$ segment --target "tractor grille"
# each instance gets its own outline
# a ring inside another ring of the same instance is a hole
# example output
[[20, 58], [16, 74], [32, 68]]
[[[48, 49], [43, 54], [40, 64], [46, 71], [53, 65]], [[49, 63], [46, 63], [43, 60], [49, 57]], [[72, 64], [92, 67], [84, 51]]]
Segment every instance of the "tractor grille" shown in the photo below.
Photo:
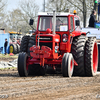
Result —
[[[52, 41], [52, 37], [44, 36], [40, 36], [39, 41]], [[37, 39], [38, 39], [38, 38], [37, 37]]]
[[43, 43], [45, 42], [39, 42], [40, 48], [42, 46], [46, 46], [51, 48], [52, 50], [52, 42], [46, 43], [48, 42]]
[[[45, 46], [50, 47], [52, 50], [52, 37], [50, 36], [40, 36], [39, 41], [39, 43], [40, 47]], [[38, 36], [37, 39], [38, 41]], [[51, 42], [48, 42], [49, 41]]]

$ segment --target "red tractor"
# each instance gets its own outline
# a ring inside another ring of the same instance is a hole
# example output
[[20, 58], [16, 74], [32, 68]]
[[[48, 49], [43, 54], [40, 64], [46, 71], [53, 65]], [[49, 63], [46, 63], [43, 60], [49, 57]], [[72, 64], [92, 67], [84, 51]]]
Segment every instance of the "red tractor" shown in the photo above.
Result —
[[[98, 62], [98, 47], [96, 42], [96, 38], [90, 37], [86, 37], [86, 33], [85, 32], [81, 32], [80, 28], [80, 24], [79, 17], [73, 14], [65, 13], [57, 13], [54, 11], [53, 13], [49, 13], [43, 12], [45, 13], [39, 13], [38, 18], [37, 29], [36, 34], [30, 37], [31, 36], [25, 36], [22, 38], [21, 47], [21, 53], [19, 54], [18, 61], [18, 72], [20, 76], [27, 76], [31, 74], [38, 75], [44, 75], [46, 67], [48, 66], [54, 69], [55, 71], [58, 70], [61, 72], [64, 77], [71, 77], [72, 75], [87, 76], [95, 76], [97, 72]], [[32, 18], [30, 21], [30, 25], [33, 23]]]

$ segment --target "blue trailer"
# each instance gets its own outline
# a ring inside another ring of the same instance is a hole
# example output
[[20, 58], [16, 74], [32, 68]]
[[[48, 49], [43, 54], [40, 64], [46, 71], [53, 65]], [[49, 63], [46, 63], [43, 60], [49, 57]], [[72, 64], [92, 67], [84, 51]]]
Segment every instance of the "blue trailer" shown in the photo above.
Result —
[[9, 33], [0, 33], [0, 53], [4, 54], [5, 52], [4, 51], [4, 47], [5, 39], [7, 38], [8, 43], [7, 50], [7, 54], [9, 51], [9, 37], [10, 39]]

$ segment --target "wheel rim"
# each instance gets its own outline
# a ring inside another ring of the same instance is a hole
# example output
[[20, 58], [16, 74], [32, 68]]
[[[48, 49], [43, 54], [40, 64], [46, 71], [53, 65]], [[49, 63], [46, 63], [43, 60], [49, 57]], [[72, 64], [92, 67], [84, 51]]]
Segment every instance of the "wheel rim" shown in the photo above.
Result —
[[10, 46], [10, 53], [13, 53], [13, 46]]
[[93, 50], [93, 68], [94, 74], [97, 70], [98, 58], [98, 52], [97, 43], [95, 42]]
[[71, 73], [73, 68], [73, 63], [71, 59], [70, 69]]

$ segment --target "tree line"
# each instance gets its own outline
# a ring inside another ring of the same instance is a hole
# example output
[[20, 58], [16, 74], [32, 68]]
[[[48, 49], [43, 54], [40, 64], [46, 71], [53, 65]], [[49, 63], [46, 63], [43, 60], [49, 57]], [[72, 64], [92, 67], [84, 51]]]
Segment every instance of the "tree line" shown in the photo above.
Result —
[[[4, 28], [6, 32], [11, 31], [15, 31], [19, 32], [19, 31], [26, 34], [27, 33], [28, 33], [30, 29], [32, 29], [29, 25], [29, 19], [33, 18], [34, 20], [34, 24], [33, 26], [36, 30], [37, 18], [38, 13], [40, 10], [40, 8], [38, 4], [36, 4], [35, 0], [20, 0], [19, 5], [18, 3], [18, 8], [13, 10], [14, 11], [7, 11], [7, 0], [0, 0], [0, 28]], [[54, 9], [58, 12], [66, 12], [67, 9], [69, 9], [72, 14], [75, 9], [77, 12], [77, 14], [80, 18], [82, 22], [84, 27], [86, 27], [88, 24], [88, 20], [90, 19], [88, 19], [94, 7], [94, 1], [96, 0], [47, 0], [45, 4], [45, 9], [47, 10], [44, 10], [50, 12], [54, 10]], [[99, 3], [99, 0], [98, 1]]]

